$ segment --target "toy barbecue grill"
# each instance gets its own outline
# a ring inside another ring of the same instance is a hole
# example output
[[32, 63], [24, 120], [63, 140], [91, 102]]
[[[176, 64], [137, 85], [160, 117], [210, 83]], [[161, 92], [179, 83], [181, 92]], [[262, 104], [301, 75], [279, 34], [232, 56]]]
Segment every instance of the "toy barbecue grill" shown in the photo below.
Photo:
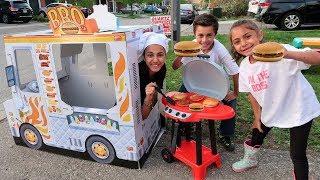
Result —
[[[194, 111], [187, 106], [180, 106], [176, 103], [169, 103], [165, 97], [161, 100], [165, 106], [165, 117], [172, 120], [171, 139], [170, 149], [166, 148], [162, 150], [162, 157], [166, 162], [170, 163], [177, 159], [188, 165], [192, 168], [194, 179], [205, 179], [206, 173], [206, 169], [209, 165], [214, 164], [219, 168], [221, 167], [221, 159], [216, 149], [215, 126], [215, 121], [227, 120], [234, 117], [235, 113], [232, 108], [221, 103], [214, 107], [205, 107], [196, 111]], [[229, 86], [228, 78], [223, 69], [215, 63], [209, 62], [207, 56], [194, 57], [184, 66], [183, 75], [183, 81], [186, 88], [190, 93], [188, 93], [186, 98], [190, 98], [192, 94], [197, 94], [221, 100], [226, 96]], [[201, 121], [207, 120], [209, 125], [211, 148], [202, 145], [202, 130]], [[188, 127], [186, 123], [195, 123], [196, 130], [195, 131], [195, 140], [191, 140], [191, 135], [190, 128], [186, 128], [185, 131], [186, 136], [185, 140], [181, 140], [181, 130], [182, 126]], [[202, 99], [196, 103], [203, 103]]]

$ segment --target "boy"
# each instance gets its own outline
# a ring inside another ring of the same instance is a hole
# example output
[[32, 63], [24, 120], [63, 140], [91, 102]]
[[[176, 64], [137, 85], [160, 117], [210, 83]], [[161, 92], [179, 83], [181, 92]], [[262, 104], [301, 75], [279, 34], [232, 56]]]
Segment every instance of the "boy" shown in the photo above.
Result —
[[[231, 56], [228, 51], [215, 37], [217, 35], [218, 27], [219, 26], [216, 17], [210, 14], [201, 14], [194, 19], [193, 25], [193, 29], [195, 37], [195, 41], [199, 43], [202, 47], [202, 53], [210, 55], [210, 60], [223, 67], [224, 67], [228, 75], [232, 77], [234, 86], [234, 91], [230, 90], [222, 102], [236, 110], [236, 99], [238, 95], [238, 86], [239, 68], [236, 62]], [[234, 151], [234, 145], [231, 139], [234, 134], [235, 128], [235, 117], [229, 120], [221, 121], [220, 128], [220, 136], [219, 141], [224, 147], [228, 151]], [[172, 66], [174, 70], [178, 69], [188, 58], [178, 56], [174, 61]], [[183, 84], [182, 85], [179, 91], [183, 92], [187, 92]]]

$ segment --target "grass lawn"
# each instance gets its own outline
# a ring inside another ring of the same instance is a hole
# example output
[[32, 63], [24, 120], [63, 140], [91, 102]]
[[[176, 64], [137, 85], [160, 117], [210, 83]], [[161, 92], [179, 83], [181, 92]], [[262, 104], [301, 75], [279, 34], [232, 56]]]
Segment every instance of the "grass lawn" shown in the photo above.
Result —
[[[253, 117], [252, 111], [248, 101], [244, 94], [240, 93], [238, 100], [237, 113], [236, 134], [235, 141], [238, 143], [242, 143], [244, 139], [250, 135], [251, 125]], [[283, 43], [291, 43], [294, 37], [319, 37], [320, 30], [304, 30], [287, 32], [283, 31], [273, 30], [265, 30], [264, 32], [266, 41], [275, 41]], [[289, 131], [285, 129], [274, 128], [269, 134], [265, 142], [264, 147], [289, 150]], [[171, 49], [167, 59], [167, 79], [166, 77], [167, 89], [169, 91], [174, 91], [178, 90], [181, 84], [182, 79], [181, 74], [181, 68], [175, 72], [171, 67], [171, 66], [175, 56], [172, 51], [172, 46]], [[309, 138], [309, 142], [308, 149], [314, 151], [320, 152], [320, 122], [318, 117], [317, 119], [313, 124]], [[319, 76], [320, 72], [320, 67], [315, 66], [303, 72], [306, 77], [313, 87], [317, 95], [318, 99], [320, 99], [320, 80]], [[228, 39], [228, 35], [218, 35], [216, 38], [228, 48], [230, 47]], [[181, 38], [181, 40], [192, 40], [194, 36], [186, 36]], [[206, 137], [207, 132], [205, 132]]]

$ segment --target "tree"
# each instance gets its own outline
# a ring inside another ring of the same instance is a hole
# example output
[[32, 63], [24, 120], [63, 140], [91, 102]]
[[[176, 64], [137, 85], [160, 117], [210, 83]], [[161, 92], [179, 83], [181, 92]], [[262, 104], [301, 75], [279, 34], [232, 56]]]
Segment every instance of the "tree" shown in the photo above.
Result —
[[68, 0], [68, 3], [70, 3], [77, 6], [85, 7], [89, 8], [92, 7], [93, 3], [94, 5], [95, 0], [79, 0], [81, 1], [77, 0]]
[[187, 0], [180, 0], [180, 4], [189, 4], [191, 3]]
[[147, 4], [161, 4], [162, 2], [162, 0], [144, 0], [143, 2]]

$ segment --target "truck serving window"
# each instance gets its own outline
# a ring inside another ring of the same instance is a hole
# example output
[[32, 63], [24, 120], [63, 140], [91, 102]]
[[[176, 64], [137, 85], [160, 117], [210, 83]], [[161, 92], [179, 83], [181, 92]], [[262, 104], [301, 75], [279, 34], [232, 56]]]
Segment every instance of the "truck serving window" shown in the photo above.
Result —
[[38, 85], [36, 79], [36, 75], [33, 63], [32, 55], [30, 50], [28, 49], [16, 49], [14, 52], [15, 58], [17, 63], [18, 75], [18, 84], [21, 90], [24, 91], [36, 93], [40, 92], [39, 91]]
[[103, 43], [87, 43], [85, 44], [62, 44], [53, 46], [53, 52], [54, 60], [59, 62], [55, 62], [57, 74], [58, 75], [61, 98], [64, 102], [72, 106], [80, 107], [104, 109], [108, 109], [116, 105], [116, 98], [114, 86], [114, 78], [112, 75], [112, 66], [108, 68], [108, 60], [110, 63], [111, 60], [107, 44]]

